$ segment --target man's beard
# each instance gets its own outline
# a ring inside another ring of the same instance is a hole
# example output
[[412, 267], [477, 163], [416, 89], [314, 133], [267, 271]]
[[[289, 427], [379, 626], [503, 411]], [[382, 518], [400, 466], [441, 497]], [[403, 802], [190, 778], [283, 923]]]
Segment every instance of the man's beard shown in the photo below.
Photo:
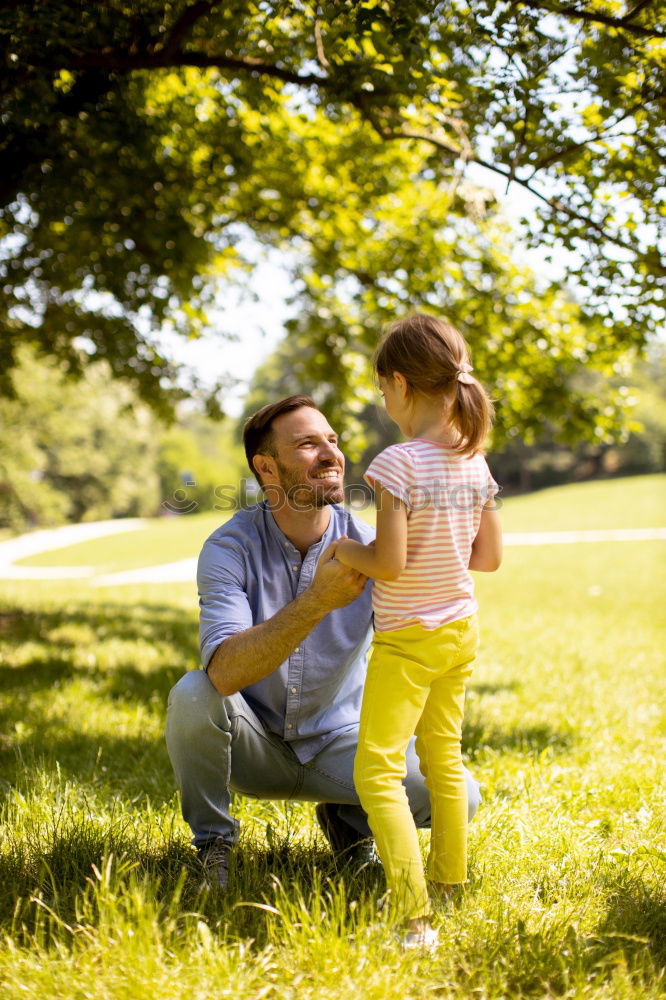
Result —
[[[276, 464], [280, 477], [280, 486], [286, 498], [285, 502], [290, 505], [296, 510], [303, 511], [314, 509], [320, 509], [331, 504], [343, 503], [344, 493], [342, 486], [329, 484], [322, 480], [321, 489], [302, 482], [300, 473], [295, 472], [276, 459]], [[332, 467], [322, 467], [322, 471]]]

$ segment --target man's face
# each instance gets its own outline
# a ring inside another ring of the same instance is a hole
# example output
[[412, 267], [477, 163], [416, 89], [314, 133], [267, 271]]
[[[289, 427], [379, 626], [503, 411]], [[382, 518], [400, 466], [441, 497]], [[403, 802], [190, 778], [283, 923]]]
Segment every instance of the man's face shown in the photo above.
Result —
[[332, 503], [340, 503], [344, 498], [343, 485], [344, 457], [338, 447], [336, 435], [321, 412], [310, 407], [302, 407], [274, 419], [272, 427], [275, 456], [272, 460], [274, 468], [272, 474], [262, 474], [263, 484], [267, 488], [272, 482], [280, 486], [295, 509], [304, 510], [323, 507]]

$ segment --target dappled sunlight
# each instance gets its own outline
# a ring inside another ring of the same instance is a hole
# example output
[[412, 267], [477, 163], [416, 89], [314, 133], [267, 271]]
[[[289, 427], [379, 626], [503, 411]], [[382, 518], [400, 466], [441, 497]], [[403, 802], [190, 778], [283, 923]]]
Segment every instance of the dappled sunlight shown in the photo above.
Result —
[[[190, 587], [155, 585], [89, 590], [81, 582], [0, 584], [0, 816], [0, 930], [14, 941], [12, 961], [0, 954], [0, 973], [40, 994], [51, 990], [90, 992], [93, 979], [112, 994], [132, 983], [141, 997], [148, 981], [166, 996], [175, 977], [180, 988], [226, 990], [241, 996], [280, 996], [289, 982], [300, 997], [329, 1000], [354, 990], [368, 1000], [431, 995], [435, 986], [445, 996], [607, 996], [658, 998], [658, 966], [664, 965], [663, 753], [664, 678], [657, 543], [514, 549], [497, 575], [478, 578], [483, 641], [468, 693], [462, 752], [481, 786], [482, 804], [470, 829], [470, 878], [450, 915], [435, 911], [445, 930], [437, 959], [403, 958], [377, 904], [386, 891], [382, 867], [339, 868], [315, 821], [313, 803], [260, 801], [234, 795], [233, 811], [241, 826], [241, 840], [232, 857], [229, 892], [221, 896], [203, 891], [201, 872], [179, 804], [163, 737], [167, 691], [184, 672], [199, 666], [196, 605]], [[419, 831], [424, 854], [428, 851], [429, 832]]]

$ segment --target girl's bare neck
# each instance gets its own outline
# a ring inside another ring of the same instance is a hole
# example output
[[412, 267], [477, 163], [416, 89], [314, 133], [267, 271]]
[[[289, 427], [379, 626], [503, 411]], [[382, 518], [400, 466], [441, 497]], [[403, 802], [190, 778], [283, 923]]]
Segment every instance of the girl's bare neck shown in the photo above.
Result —
[[448, 420], [442, 405], [427, 398], [419, 397], [414, 400], [413, 407], [408, 425], [405, 429], [409, 438], [427, 440], [444, 445], [451, 445], [455, 443], [457, 436], [455, 429]]

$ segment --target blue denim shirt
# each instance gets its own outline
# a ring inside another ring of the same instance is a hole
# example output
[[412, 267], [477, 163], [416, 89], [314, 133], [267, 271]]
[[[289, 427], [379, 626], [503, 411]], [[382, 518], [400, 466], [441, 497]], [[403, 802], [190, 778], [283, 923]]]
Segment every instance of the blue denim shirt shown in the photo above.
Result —
[[[311, 584], [320, 555], [330, 543], [343, 534], [366, 544], [374, 537], [374, 529], [356, 519], [340, 505], [330, 505], [330, 524], [319, 542], [310, 547], [304, 558], [280, 530], [265, 502], [240, 511], [208, 537], [200, 555], [197, 574], [200, 603], [200, 643], [202, 662], [205, 669], [218, 645], [227, 638], [271, 618]], [[283, 663], [269, 675], [241, 692], [268, 730], [288, 741], [301, 763], [307, 763], [342, 730], [358, 724], [368, 648], [371, 638], [371, 587], [369, 581], [361, 595], [347, 606], [330, 611]]]

